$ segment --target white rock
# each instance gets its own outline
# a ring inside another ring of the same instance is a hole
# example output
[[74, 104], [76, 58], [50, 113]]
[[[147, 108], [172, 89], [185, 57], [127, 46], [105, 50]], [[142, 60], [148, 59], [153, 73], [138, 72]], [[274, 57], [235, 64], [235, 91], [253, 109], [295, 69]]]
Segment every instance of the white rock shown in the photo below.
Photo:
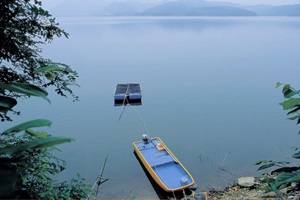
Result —
[[253, 177], [240, 177], [242, 178], [238, 178], [238, 185], [242, 187], [251, 187], [255, 185], [256, 184], [255, 182], [255, 178]]

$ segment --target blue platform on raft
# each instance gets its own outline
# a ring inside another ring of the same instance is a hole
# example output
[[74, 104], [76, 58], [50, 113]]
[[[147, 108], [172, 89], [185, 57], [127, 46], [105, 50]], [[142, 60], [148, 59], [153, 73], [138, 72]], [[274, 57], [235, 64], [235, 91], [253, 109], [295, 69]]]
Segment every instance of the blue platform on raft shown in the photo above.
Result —
[[114, 96], [115, 105], [124, 105], [128, 104], [137, 105], [141, 105], [141, 101], [142, 97], [140, 84], [136, 83], [129, 83], [125, 84], [117, 84]]

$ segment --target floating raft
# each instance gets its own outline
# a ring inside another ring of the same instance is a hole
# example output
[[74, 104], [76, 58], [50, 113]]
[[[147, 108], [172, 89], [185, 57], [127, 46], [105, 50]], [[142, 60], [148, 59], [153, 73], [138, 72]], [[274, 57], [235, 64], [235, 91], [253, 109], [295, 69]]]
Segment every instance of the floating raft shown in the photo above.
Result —
[[141, 105], [141, 101], [142, 97], [141, 91], [140, 84], [136, 83], [129, 83], [127, 84], [117, 84], [114, 96], [115, 105], [124, 105], [128, 104], [137, 105]]
[[168, 148], [162, 141], [159, 137], [149, 139], [143, 136], [143, 140], [139, 141], [133, 143], [134, 150], [138, 157], [141, 161], [143, 165], [155, 181], [164, 191], [169, 192], [181, 191], [189, 188], [194, 184], [194, 180], [190, 173], [187, 170], [173, 154]]

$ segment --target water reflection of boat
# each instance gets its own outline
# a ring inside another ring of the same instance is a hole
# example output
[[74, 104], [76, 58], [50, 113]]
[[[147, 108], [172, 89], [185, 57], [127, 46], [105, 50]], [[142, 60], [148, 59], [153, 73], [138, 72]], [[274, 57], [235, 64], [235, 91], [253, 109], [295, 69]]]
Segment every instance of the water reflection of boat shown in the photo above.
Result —
[[157, 185], [165, 192], [170, 193], [179, 192], [183, 192], [187, 189], [194, 185], [194, 180], [190, 173], [187, 170], [168, 148], [159, 137], [149, 139], [146, 135], [143, 135], [143, 140], [138, 141], [133, 143], [134, 147], [134, 150], [142, 165], [150, 175]]

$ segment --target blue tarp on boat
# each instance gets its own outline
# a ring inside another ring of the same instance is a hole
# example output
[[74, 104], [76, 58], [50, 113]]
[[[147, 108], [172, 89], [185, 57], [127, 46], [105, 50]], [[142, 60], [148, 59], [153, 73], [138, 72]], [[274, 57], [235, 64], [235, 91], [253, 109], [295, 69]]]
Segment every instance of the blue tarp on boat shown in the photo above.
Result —
[[146, 141], [140, 141], [134, 142], [134, 148], [139, 158], [147, 170], [160, 187], [168, 192], [183, 190], [193, 185], [194, 181], [192, 177], [189, 173], [179, 161], [171, 152], [167, 147], [162, 141], [159, 137], [153, 138]]

